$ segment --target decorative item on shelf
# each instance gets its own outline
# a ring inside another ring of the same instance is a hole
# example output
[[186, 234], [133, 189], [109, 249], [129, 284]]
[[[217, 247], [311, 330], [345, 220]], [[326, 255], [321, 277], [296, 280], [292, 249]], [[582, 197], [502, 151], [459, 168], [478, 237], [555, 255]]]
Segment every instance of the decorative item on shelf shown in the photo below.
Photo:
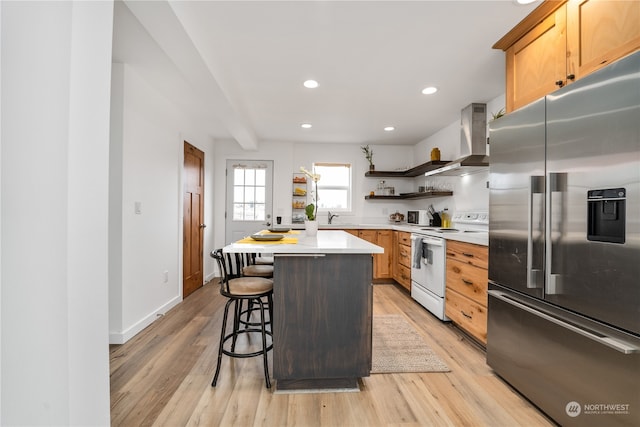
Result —
[[368, 145], [364, 146], [361, 146], [361, 149], [365, 155], [365, 157], [369, 163], [369, 170], [371, 171], [375, 170], [375, 166], [373, 163], [373, 151]]
[[[498, 112], [492, 113], [492, 118], [490, 122], [491, 122], [498, 119], [506, 114], [505, 109], [503, 108], [501, 108]], [[491, 137], [487, 136], [487, 143], [489, 146], [490, 142], [490, 138]], [[489, 135], [489, 123], [487, 123], [487, 135]]]
[[497, 119], [505, 115], [505, 109], [503, 108], [496, 112], [497, 113], [492, 113], [492, 121]]
[[317, 202], [318, 198], [317, 189], [317, 183], [320, 178], [319, 174], [312, 173], [303, 167], [300, 167], [300, 171], [309, 177], [313, 182], [314, 186], [311, 192], [311, 196], [312, 202], [305, 207], [305, 213], [306, 217], [305, 222], [305, 231], [307, 236], [316, 236], [318, 228], [318, 224], [316, 219], [317, 211]]
[[430, 155], [431, 161], [439, 161], [441, 157], [441, 155], [440, 151], [438, 147], [434, 147], [431, 151]]

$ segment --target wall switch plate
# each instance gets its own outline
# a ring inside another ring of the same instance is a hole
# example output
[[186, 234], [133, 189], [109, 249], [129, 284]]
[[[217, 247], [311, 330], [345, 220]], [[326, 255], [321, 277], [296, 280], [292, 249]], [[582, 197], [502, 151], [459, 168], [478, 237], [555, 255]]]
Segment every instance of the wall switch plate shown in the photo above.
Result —
[[142, 202], [138, 201], [137, 200], [134, 204], [134, 210], [135, 214], [140, 215], [142, 210]]

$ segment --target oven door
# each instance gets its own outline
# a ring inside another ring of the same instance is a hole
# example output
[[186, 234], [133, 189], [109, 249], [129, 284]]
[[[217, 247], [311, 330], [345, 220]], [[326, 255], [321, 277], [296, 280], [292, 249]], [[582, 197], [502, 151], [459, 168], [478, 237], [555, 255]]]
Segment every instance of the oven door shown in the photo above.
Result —
[[411, 287], [411, 297], [417, 302], [441, 320], [450, 320], [445, 315], [445, 299], [434, 294], [422, 286], [412, 280]]
[[411, 236], [412, 242], [412, 261], [411, 276], [412, 280], [439, 297], [444, 298], [445, 292], [445, 271], [446, 267], [445, 262], [446, 257], [445, 242], [443, 238], [415, 234]]

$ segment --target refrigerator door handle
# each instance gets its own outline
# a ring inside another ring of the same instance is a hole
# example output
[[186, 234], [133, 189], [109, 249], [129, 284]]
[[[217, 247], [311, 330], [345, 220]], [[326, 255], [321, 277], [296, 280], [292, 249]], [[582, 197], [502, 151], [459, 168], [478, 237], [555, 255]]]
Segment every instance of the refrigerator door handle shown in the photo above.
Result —
[[543, 258], [539, 257], [537, 251], [534, 250], [534, 210], [543, 206], [544, 200], [536, 202], [536, 196], [544, 195], [544, 176], [530, 176], [530, 184], [528, 202], [528, 218], [527, 225], [528, 229], [527, 236], [527, 288], [531, 289], [536, 288], [540, 288], [539, 283], [541, 283], [543, 278], [539, 276], [543, 273]]
[[[545, 228], [546, 232], [545, 245], [546, 243], [546, 268], [545, 295], [562, 294], [561, 269], [557, 261], [554, 256], [554, 237], [560, 242], [562, 235], [561, 225], [566, 224], [564, 208], [564, 204], [567, 193], [567, 173], [548, 173], [548, 190], [546, 195], [547, 199], [546, 207], [547, 207]], [[554, 199], [559, 198], [559, 206], [556, 206]], [[553, 196], [556, 192], [556, 197]]]
[[640, 348], [634, 344], [612, 337], [571, 324], [562, 320], [533, 308], [526, 304], [519, 301], [507, 294], [498, 290], [488, 290], [489, 295], [534, 315], [544, 319], [566, 329], [570, 330], [594, 341], [600, 344], [604, 345], [624, 354], [631, 354], [640, 353]]

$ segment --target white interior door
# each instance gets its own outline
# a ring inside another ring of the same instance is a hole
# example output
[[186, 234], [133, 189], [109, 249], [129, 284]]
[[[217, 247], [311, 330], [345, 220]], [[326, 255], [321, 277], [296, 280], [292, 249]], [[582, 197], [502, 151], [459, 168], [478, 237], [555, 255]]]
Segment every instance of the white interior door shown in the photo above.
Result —
[[272, 203], [273, 161], [243, 160], [227, 160], [226, 167], [226, 202], [225, 225], [225, 245], [238, 240], [272, 225]]

